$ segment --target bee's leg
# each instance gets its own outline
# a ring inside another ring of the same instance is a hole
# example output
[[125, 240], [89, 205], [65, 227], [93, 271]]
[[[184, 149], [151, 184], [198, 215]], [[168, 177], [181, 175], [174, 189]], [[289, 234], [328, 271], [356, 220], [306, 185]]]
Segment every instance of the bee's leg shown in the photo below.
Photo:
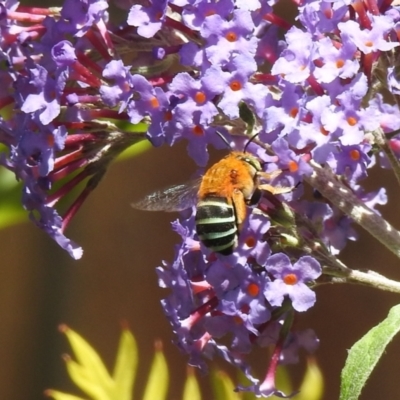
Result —
[[280, 194], [287, 193], [291, 192], [294, 188], [290, 187], [283, 187], [275, 186], [268, 184], [262, 184], [258, 186], [259, 189], [268, 191], [274, 195]]
[[[275, 195], [280, 194], [287, 193], [293, 190], [295, 188], [290, 187], [286, 187], [274, 186], [270, 184], [261, 184], [257, 187], [261, 190], [265, 190]], [[257, 176], [269, 180], [273, 179], [280, 175], [282, 172], [282, 170], [277, 170], [270, 173], [267, 173], [262, 171], [257, 173]]]
[[232, 201], [234, 208], [236, 216], [236, 221], [239, 230], [246, 216], [246, 205], [244, 196], [241, 190], [235, 189], [232, 194]]
[[254, 205], [258, 204], [262, 196], [262, 189], [261, 191], [259, 187], [256, 187], [250, 199], [246, 199], [246, 204], [250, 206], [254, 206]]
[[257, 177], [259, 177], [263, 178], [267, 180], [271, 180], [275, 178], [281, 174], [282, 172], [283, 171], [279, 169], [269, 173], [262, 171], [258, 171], [257, 173]]

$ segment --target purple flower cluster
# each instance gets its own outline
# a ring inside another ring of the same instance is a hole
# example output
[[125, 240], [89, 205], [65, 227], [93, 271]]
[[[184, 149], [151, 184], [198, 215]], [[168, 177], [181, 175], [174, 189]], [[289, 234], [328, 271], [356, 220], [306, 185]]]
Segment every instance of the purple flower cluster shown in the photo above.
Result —
[[[172, 225], [182, 239], [173, 261], [158, 268], [160, 284], [173, 290], [163, 305], [177, 335], [179, 346], [189, 353], [192, 365], [204, 366], [203, 356], [218, 355], [243, 369], [253, 384], [249, 388], [261, 396], [284, 395], [275, 388], [274, 379], [277, 363], [296, 360], [299, 347], [315, 350], [317, 341], [313, 335], [295, 333], [291, 327], [293, 312], [307, 311], [316, 301], [311, 287], [322, 272], [321, 265], [340, 252], [348, 241], [356, 238], [349, 217], [330, 204], [329, 199], [303, 199], [303, 181], [313, 173], [312, 162], [327, 167], [370, 208], [387, 201], [384, 189], [368, 194], [361, 188], [361, 182], [375, 162], [378, 153], [382, 167], [390, 166], [389, 160], [400, 156], [400, 138], [395, 132], [400, 129], [398, 55], [400, 28], [400, 11], [387, 0], [293, 1], [298, 9], [296, 26], [276, 15], [272, 8], [279, 1], [239, 0], [145, 0], [127, 8], [126, 20], [117, 28], [108, 14], [108, 3], [103, 0], [66, 0], [62, 8], [43, 9], [25, 7], [13, 0], [0, 1], [0, 55], [2, 62], [0, 104], [0, 141], [7, 150], [0, 155], [0, 163], [24, 183], [22, 201], [32, 220], [75, 258], [81, 257], [82, 249], [64, 235], [64, 231], [72, 218], [103, 176], [111, 161], [123, 150], [145, 138], [155, 146], [186, 140], [189, 155], [201, 168], [208, 164], [208, 147], [225, 148], [221, 134], [240, 152], [253, 133], [259, 136], [247, 148], [262, 161], [266, 172], [281, 171], [272, 184], [294, 189], [277, 197], [266, 190], [241, 227], [238, 246], [230, 257], [213, 254], [197, 240], [193, 215]], [[254, 379], [244, 357], [256, 346], [276, 346], [264, 380]], [[78, 186], [81, 191], [62, 213], [60, 205]], [[386, 142], [386, 155], [371, 132], [380, 132]], [[233, 339], [229, 345], [222, 345], [220, 339], [227, 336]]]

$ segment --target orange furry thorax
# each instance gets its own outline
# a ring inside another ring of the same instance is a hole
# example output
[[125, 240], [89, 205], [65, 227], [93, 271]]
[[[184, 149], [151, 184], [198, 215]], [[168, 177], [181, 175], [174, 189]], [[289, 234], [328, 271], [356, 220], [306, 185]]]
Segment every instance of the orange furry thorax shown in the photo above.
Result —
[[231, 199], [236, 190], [242, 191], [247, 188], [249, 191], [253, 191], [254, 185], [254, 178], [252, 175], [250, 166], [244, 161], [239, 158], [241, 156], [246, 153], [240, 152], [231, 152], [231, 153], [210, 167], [206, 172], [202, 179], [198, 194], [200, 200], [208, 196], [215, 196], [224, 197]]

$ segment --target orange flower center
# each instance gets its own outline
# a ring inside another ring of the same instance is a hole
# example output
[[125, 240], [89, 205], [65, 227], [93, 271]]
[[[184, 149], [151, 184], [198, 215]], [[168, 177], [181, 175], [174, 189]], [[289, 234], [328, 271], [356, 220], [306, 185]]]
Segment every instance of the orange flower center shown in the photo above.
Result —
[[229, 42], [233, 42], [237, 41], [237, 37], [236, 33], [232, 32], [227, 32], [225, 36], [225, 37]]
[[341, 68], [343, 67], [345, 63], [344, 60], [340, 59], [336, 61], [336, 66], [337, 68]]
[[297, 162], [293, 160], [292, 160], [290, 161], [289, 161], [288, 165], [289, 171], [293, 173], [298, 171], [299, 167]]
[[289, 112], [289, 115], [293, 118], [295, 118], [297, 116], [299, 109], [296, 107], [292, 108]]
[[150, 99], [150, 104], [152, 108], [156, 109], [159, 108], [159, 103], [158, 99], [154, 96]]
[[201, 126], [197, 125], [192, 128], [193, 133], [197, 136], [201, 136], [205, 133], [204, 132]]
[[260, 290], [259, 286], [255, 283], [250, 283], [247, 287], [247, 292], [250, 296], [255, 297], [258, 295]]
[[350, 126], [355, 126], [357, 123], [357, 119], [354, 117], [349, 117], [348, 116], [347, 121]]
[[237, 91], [243, 88], [242, 87], [242, 86], [240, 82], [238, 81], [234, 81], [230, 83], [230, 87], [233, 91]]
[[290, 273], [286, 275], [283, 280], [285, 284], [289, 285], [293, 285], [297, 283], [298, 281], [296, 274]]
[[257, 241], [256, 240], [253, 236], [250, 236], [246, 238], [245, 243], [248, 247], [253, 248], [256, 244]]
[[328, 132], [322, 125], [320, 128], [320, 132], [325, 136], [327, 136], [329, 134], [329, 130]]
[[172, 119], [172, 113], [171, 111], [167, 111], [164, 113], [164, 117], [165, 121], [171, 121]]
[[194, 98], [197, 104], [203, 104], [206, 100], [206, 94], [205, 96], [204, 92], [199, 91], [195, 94]]
[[353, 149], [352, 151], [351, 149], [349, 156], [350, 154], [350, 158], [354, 161], [358, 161], [360, 158], [360, 153], [357, 149]]

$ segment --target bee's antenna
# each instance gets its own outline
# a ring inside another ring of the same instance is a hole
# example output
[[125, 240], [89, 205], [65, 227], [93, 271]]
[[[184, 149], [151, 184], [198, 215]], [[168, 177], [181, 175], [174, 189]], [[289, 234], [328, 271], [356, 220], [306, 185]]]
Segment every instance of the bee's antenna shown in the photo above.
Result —
[[255, 138], [260, 134], [258, 133], [257, 133], [251, 137], [246, 144], [244, 148], [244, 152], [246, 152], [246, 150], [251, 142], [253, 142]]
[[217, 130], [216, 129], [216, 134], [218, 135], [231, 151], [232, 151], [232, 148], [230, 144], [227, 140], [225, 136], [223, 136], [223, 134]]

